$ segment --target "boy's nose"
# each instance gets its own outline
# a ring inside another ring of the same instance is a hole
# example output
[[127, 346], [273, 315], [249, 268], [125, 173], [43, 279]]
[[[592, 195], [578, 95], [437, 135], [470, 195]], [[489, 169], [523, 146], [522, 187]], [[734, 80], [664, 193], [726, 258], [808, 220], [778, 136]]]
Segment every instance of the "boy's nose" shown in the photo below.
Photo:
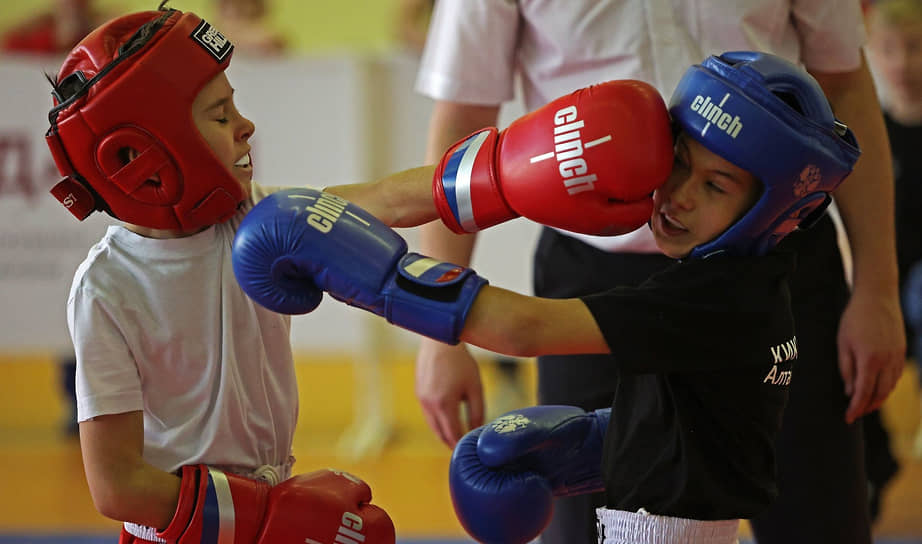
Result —
[[240, 126], [238, 130], [237, 138], [241, 140], [248, 140], [252, 136], [255, 131], [255, 127], [254, 123], [247, 118], [243, 117]]
[[693, 205], [693, 184], [689, 175], [684, 175], [675, 180], [670, 196], [671, 202], [677, 207], [685, 209], [690, 209]]

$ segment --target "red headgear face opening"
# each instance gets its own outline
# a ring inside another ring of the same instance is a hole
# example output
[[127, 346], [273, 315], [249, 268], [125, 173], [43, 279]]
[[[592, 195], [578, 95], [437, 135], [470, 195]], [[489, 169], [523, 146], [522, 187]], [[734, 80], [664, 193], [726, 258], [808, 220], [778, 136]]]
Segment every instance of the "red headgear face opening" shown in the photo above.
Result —
[[[191, 105], [201, 89], [228, 66], [234, 46], [218, 31], [195, 14], [169, 10], [136, 13], [111, 20], [84, 38], [66, 58], [57, 78], [56, 105], [49, 115], [51, 126], [45, 137], [63, 179], [51, 192], [80, 220], [96, 210], [105, 210], [122, 221], [155, 229], [194, 230], [230, 219], [246, 195], [238, 180], [219, 161], [193, 123]], [[138, 156], [126, 165], [125, 148], [136, 150]]]

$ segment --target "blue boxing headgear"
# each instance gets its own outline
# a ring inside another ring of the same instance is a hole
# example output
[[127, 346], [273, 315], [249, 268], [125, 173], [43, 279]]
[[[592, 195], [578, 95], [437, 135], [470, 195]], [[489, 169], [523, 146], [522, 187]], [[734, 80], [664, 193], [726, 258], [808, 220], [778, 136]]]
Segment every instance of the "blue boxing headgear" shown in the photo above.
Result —
[[860, 154], [854, 135], [845, 125], [836, 119], [820, 86], [808, 73], [786, 60], [771, 54], [752, 52], [728, 52], [691, 67], [677, 85], [670, 102], [670, 114], [678, 126], [712, 152], [753, 174], [763, 184], [762, 193], [749, 210], [717, 238], [694, 248], [688, 257], [699, 258], [721, 252], [737, 255], [763, 255], [797, 227], [810, 225], [823, 214], [831, 200], [829, 195], [850, 173]]

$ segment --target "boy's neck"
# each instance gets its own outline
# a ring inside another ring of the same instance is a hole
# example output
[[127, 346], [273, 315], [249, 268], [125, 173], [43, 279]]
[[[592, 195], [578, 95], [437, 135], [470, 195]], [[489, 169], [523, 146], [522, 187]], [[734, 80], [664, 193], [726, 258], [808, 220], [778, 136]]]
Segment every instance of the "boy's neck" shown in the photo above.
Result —
[[169, 239], [187, 237], [198, 233], [208, 228], [207, 226], [194, 231], [188, 231], [164, 229], [156, 229], [128, 223], [122, 225], [128, 230], [144, 237], [158, 239]]

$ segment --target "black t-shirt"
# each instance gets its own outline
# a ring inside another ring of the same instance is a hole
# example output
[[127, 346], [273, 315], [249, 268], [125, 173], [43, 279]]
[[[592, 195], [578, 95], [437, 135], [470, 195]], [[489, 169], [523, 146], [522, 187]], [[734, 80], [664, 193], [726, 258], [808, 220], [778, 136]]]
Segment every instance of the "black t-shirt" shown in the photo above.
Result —
[[704, 520], [750, 518], [765, 509], [776, 495], [774, 440], [780, 425], [797, 351], [787, 278], [795, 266], [791, 253], [774, 252], [764, 257], [714, 257], [677, 263], [635, 288], [619, 288], [582, 298], [601, 328], [618, 369], [610, 423], [605, 440], [603, 459], [607, 507], [631, 512], [643, 508], [654, 514]]

